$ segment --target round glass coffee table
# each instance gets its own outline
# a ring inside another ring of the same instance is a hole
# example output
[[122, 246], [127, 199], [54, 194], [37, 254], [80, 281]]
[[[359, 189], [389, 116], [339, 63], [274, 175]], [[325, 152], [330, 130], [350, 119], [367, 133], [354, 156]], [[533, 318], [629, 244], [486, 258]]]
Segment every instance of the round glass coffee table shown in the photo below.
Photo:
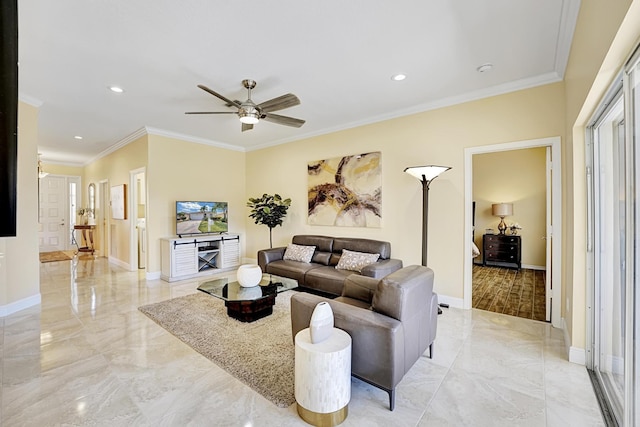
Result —
[[221, 278], [202, 282], [197, 289], [225, 301], [225, 305], [229, 316], [243, 322], [251, 322], [272, 314], [277, 294], [289, 290], [296, 288], [298, 284], [296, 280], [265, 273], [257, 286], [251, 287], [242, 287], [237, 281], [229, 281], [229, 278]]

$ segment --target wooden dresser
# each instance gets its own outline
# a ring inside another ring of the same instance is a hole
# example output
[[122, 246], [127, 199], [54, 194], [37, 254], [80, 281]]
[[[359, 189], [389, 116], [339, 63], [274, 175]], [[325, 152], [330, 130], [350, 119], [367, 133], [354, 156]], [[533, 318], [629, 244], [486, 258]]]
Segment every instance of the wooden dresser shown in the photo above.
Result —
[[521, 269], [521, 236], [515, 235], [485, 234], [483, 237], [483, 266], [495, 266]]

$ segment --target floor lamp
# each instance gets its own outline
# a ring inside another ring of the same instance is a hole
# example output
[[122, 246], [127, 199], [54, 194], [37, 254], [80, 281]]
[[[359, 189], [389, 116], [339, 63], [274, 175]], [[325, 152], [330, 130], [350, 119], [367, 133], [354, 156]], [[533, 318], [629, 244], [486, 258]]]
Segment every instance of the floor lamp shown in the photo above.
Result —
[[427, 253], [428, 231], [428, 214], [429, 192], [430, 183], [438, 176], [452, 167], [429, 165], [427, 166], [406, 167], [404, 171], [421, 181], [423, 190], [423, 212], [422, 235], [422, 265], [427, 267]]
[[[428, 165], [424, 166], [409, 167], [405, 168], [404, 172], [408, 173], [421, 181], [423, 190], [423, 212], [422, 235], [422, 265], [427, 266], [428, 233], [428, 213], [429, 191], [430, 183], [438, 176], [452, 167]], [[448, 304], [439, 304], [439, 305], [448, 309]], [[438, 314], [442, 314], [442, 310], [438, 307]]]

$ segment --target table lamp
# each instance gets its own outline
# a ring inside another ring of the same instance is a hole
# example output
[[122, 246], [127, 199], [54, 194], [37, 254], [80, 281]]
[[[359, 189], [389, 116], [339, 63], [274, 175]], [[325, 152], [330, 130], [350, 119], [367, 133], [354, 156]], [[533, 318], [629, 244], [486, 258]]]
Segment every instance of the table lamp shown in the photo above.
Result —
[[498, 228], [500, 234], [505, 234], [506, 229], [507, 227], [503, 219], [507, 216], [513, 216], [513, 203], [498, 203], [496, 204], [492, 204], [492, 215], [497, 216], [501, 218]]

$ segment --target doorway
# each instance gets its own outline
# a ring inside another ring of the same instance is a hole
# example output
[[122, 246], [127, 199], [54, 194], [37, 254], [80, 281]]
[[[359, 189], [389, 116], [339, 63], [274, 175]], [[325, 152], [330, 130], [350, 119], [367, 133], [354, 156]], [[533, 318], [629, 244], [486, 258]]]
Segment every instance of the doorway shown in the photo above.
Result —
[[[473, 157], [473, 200], [475, 205], [474, 230], [474, 242], [478, 248], [479, 255], [474, 260], [472, 283], [472, 307], [488, 311], [541, 321], [550, 321], [549, 302], [546, 298], [546, 253], [547, 155], [548, 147], [535, 147], [476, 154]], [[503, 224], [508, 228], [500, 230]]]
[[53, 175], [49, 174], [39, 180], [39, 252], [59, 251], [70, 250], [72, 245], [72, 233], [76, 220], [76, 213], [81, 203], [81, 194], [80, 177]]
[[147, 260], [147, 218], [146, 209], [147, 205], [146, 178], [146, 168], [140, 168], [135, 170], [130, 171], [130, 192], [132, 217], [131, 224], [131, 234], [130, 251], [131, 257], [130, 264], [133, 269], [145, 269]]
[[[560, 277], [561, 269], [552, 267], [561, 265], [561, 202], [560, 137], [522, 141], [469, 148], [465, 149], [465, 229], [466, 249], [464, 255], [465, 262], [464, 271], [464, 308], [471, 309], [473, 294], [472, 282], [473, 256], [472, 252], [473, 226], [473, 157], [477, 154], [492, 153], [541, 147], [547, 148], [547, 179], [546, 204], [548, 212], [544, 233], [547, 257], [545, 261], [546, 296], [549, 300], [548, 306], [550, 320], [553, 326], [558, 328], [562, 328], [561, 309], [561, 282]], [[495, 200], [500, 203], [505, 200]]]

